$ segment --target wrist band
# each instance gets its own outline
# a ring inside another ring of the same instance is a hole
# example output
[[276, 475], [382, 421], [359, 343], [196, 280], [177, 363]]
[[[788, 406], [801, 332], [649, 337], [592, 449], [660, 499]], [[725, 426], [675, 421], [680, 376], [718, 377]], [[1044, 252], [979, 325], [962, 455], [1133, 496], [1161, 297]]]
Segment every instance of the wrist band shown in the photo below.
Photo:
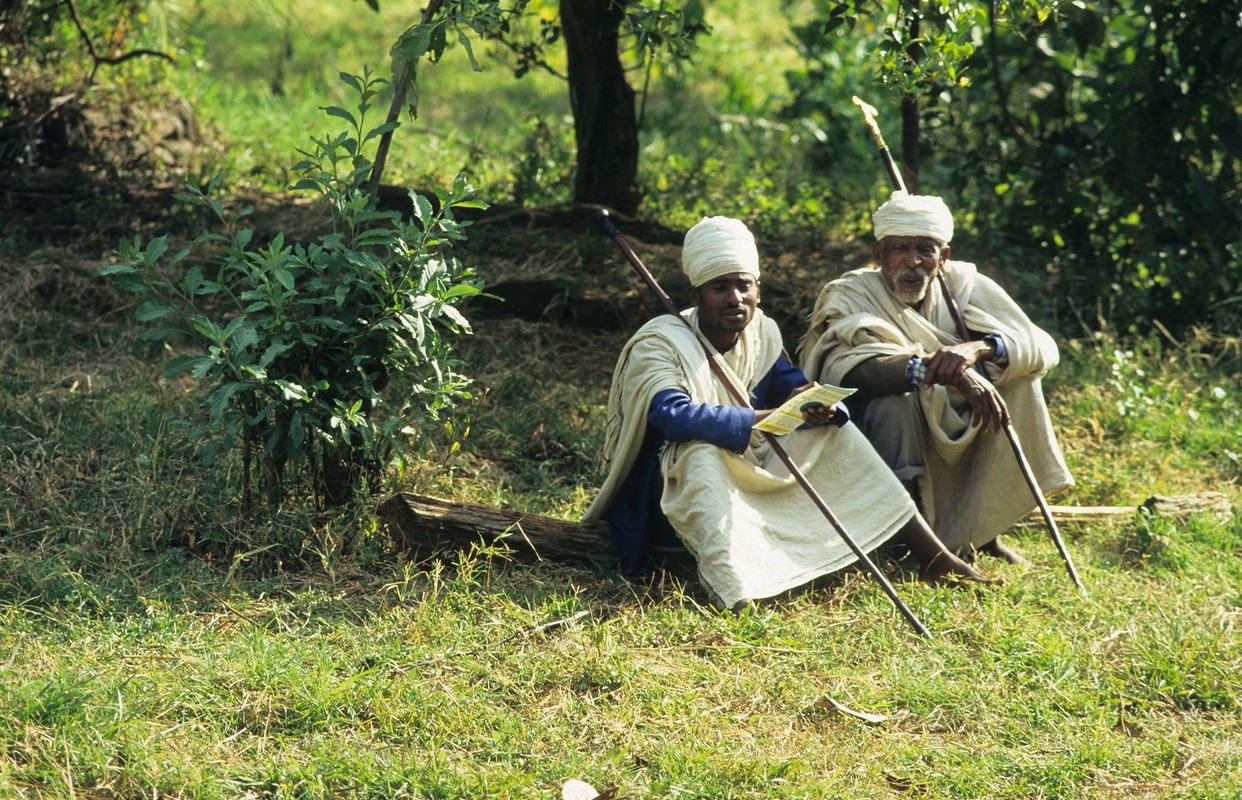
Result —
[[916, 387], [921, 386], [926, 377], [927, 369], [919, 356], [915, 355], [910, 358], [906, 366], [906, 379], [911, 385]]

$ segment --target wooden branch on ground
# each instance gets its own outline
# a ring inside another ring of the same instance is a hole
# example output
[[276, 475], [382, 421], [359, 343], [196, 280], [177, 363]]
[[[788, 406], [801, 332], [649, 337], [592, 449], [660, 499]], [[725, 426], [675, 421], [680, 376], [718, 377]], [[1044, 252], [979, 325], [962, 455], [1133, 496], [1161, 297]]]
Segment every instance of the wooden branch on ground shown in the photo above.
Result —
[[[1050, 511], [1057, 524], [1099, 524], [1128, 521], [1137, 518], [1140, 513], [1147, 513], [1155, 516], [1174, 517], [1184, 522], [1192, 515], [1201, 514], [1220, 521], [1229, 519], [1234, 512], [1228, 496], [1220, 492], [1208, 491], [1188, 495], [1166, 496], [1152, 496], [1138, 506], [1050, 506]], [[1019, 526], [1039, 526], [1043, 524], [1042, 514], [1035, 510], [1019, 522]]]
[[428, 496], [400, 493], [381, 503], [377, 511], [395, 546], [409, 555], [418, 557], [456, 550], [464, 550], [476, 545], [489, 546], [500, 543], [510, 550], [514, 558], [523, 561], [585, 562], [594, 563], [616, 560], [606, 524], [575, 522], [474, 504], [452, 502]]

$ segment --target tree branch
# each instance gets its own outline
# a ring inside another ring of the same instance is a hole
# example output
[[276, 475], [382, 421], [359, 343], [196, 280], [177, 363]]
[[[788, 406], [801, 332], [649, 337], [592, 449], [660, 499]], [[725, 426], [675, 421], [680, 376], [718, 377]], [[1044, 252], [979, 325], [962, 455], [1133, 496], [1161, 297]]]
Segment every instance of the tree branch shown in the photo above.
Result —
[[86, 30], [81, 20], [74, 0], [64, 0], [65, 4], [69, 10], [70, 16], [94, 63], [88, 79], [92, 84], [99, 67], [103, 64], [117, 65], [133, 58], [148, 56], [161, 58], [171, 62], [175, 61], [172, 57], [162, 52], [146, 49], [137, 49], [115, 57], [99, 55], [89, 34]]
[[[407, 59], [401, 67], [400, 74], [394, 76], [392, 103], [386, 122], [392, 123], [398, 120], [409, 89], [416, 79], [417, 64]], [[374, 160], [368, 185], [368, 191], [372, 194], [378, 194], [378, 189], [384, 169], [394, 130], [390, 130], [381, 135]], [[442, 5], [442, 0], [430, 0], [425, 10], [420, 24], [425, 25], [431, 21]]]

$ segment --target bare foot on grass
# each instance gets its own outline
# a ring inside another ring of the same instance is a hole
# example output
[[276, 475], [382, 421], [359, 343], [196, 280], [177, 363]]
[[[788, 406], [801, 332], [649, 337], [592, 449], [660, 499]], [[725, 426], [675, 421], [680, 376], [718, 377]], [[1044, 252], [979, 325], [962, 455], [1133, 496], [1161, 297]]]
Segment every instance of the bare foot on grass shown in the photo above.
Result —
[[999, 535], [996, 538], [980, 547], [978, 552], [997, 558], [1001, 559], [1011, 564], [1028, 564], [1028, 560], [1019, 553], [1002, 542]]
[[918, 579], [932, 586], [949, 586], [961, 588], [971, 586], [1002, 585], [1004, 580], [985, 577], [957, 556], [946, 550], [942, 550], [930, 559], [922, 568]]

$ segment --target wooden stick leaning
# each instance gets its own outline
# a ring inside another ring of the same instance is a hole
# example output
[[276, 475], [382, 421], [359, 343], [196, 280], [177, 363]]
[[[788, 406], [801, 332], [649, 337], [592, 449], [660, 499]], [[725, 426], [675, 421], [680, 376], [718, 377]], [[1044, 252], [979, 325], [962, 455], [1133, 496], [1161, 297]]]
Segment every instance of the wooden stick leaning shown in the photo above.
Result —
[[[1084, 597], [1089, 596], [1078, 575], [1066, 546], [1022, 448], [1012, 424], [1006, 424], [1004, 431], [1025, 480], [1039, 508], [1049, 533], [1065, 564], [1069, 575]], [[885, 165], [888, 174], [895, 189], [905, 191], [906, 187], [889, 149], [883, 138], [876, 120], [877, 110], [857, 97], [852, 100], [862, 111]], [[968, 328], [942, 270], [937, 270], [937, 281], [958, 333], [964, 342], [971, 341]]]
[[[762, 432], [773, 451], [859, 561], [880, 586], [898, 610], [917, 633], [930, 639], [931, 634], [899, 597], [891, 584], [874, 563], [846, 532], [840, 522], [772, 433]], [[713, 372], [740, 406], [750, 407], [747, 393], [733, 381], [719, 354], [703, 334], [685, 319], [627, 243], [611, 220], [606, 209], [595, 214], [608, 235], [620, 249], [648, 288], [660, 302], [665, 312], [681, 320], [696, 336], [703, 348]]]

